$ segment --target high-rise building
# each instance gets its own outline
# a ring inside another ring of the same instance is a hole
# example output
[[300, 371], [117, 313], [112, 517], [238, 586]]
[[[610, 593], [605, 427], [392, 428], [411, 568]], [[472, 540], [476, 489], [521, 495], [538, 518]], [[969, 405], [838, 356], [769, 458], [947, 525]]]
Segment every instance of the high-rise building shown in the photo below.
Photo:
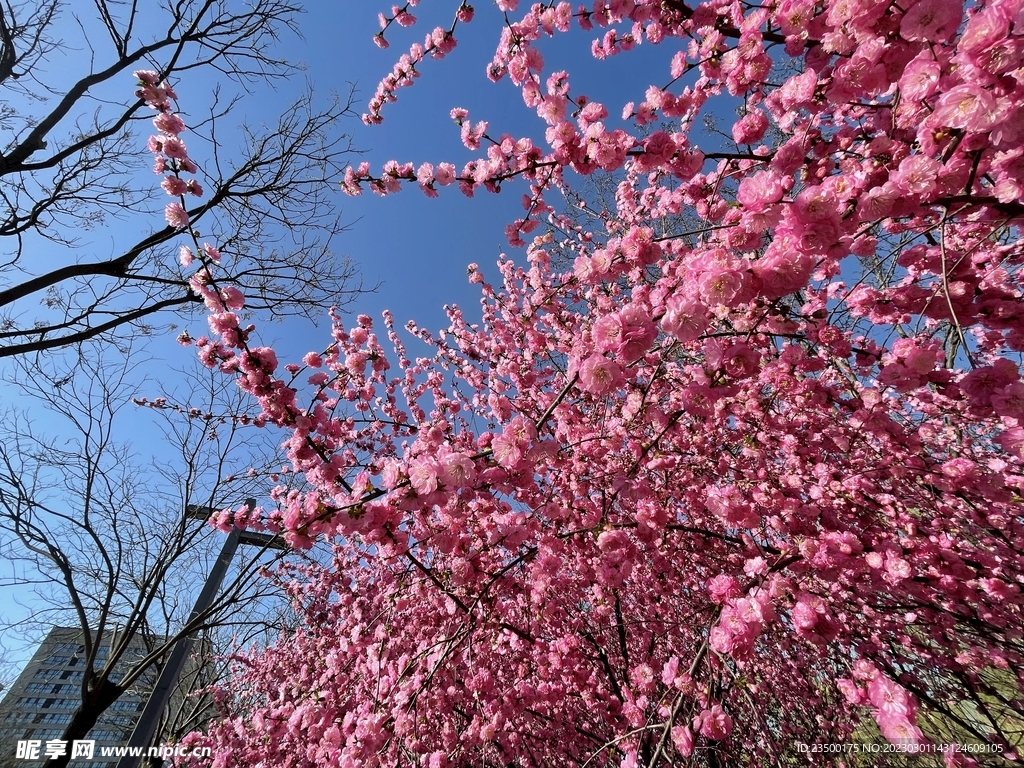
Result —
[[[45, 765], [47, 742], [60, 739], [82, 701], [81, 689], [85, 663], [84, 633], [78, 628], [54, 627], [47, 635], [22, 673], [0, 702], [0, 768], [34, 768]], [[95, 741], [93, 757], [71, 759], [73, 768], [111, 768], [119, 758], [102, 756], [102, 747], [121, 747], [126, 744], [144, 707], [155, 678], [154, 673], [142, 677], [103, 713], [85, 739]], [[135, 637], [110, 678], [115, 682], [121, 678], [120, 670], [128, 670], [148, 653], [142, 638]], [[109, 653], [109, 646], [101, 645], [96, 652], [95, 669], [103, 669]], [[25, 743], [38, 743], [38, 757], [33, 759], [24, 753]], [[18, 742], [23, 742], [22, 755], [18, 754]], [[73, 745], [67, 744], [65, 748], [71, 750]]]

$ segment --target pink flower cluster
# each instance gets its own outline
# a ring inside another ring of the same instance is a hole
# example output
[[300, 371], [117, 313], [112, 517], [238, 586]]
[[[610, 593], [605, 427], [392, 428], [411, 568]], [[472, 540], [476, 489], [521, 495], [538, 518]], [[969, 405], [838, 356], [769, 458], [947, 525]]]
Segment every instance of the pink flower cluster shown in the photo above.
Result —
[[[252, 347], [234, 308], [242, 298], [217, 284], [209, 251], [190, 249], [204, 263], [193, 284], [211, 309], [211, 337], [197, 341], [203, 361], [232, 373], [261, 406], [261, 423], [283, 429], [290, 467], [307, 486], [282, 485], [250, 524], [280, 533], [298, 548], [329, 538], [330, 554], [289, 571], [297, 629], [268, 650], [247, 652], [220, 695], [238, 708], [193, 741], [213, 745], [224, 765], [550, 765], [682, 763], [711, 749], [723, 766], [783, 763], [793, 743], [847, 742], [868, 717], [897, 745], [940, 740], [969, 707], [989, 711], [974, 737], [1009, 756], [1024, 709], [1012, 692], [1024, 686], [1024, 534], [1019, 513], [1024, 490], [1024, 248], [1019, 190], [1024, 188], [1024, 5], [1018, 0], [911, 0], [897, 5], [801, 0], [772, 3], [589, 0], [582, 7], [500, 0], [494, 20], [503, 30], [488, 73], [508, 80], [539, 119], [536, 138], [514, 137], [454, 109], [469, 163], [387, 163], [377, 176], [366, 163], [346, 172], [344, 189], [389, 194], [413, 183], [431, 196], [456, 183], [465, 194], [522, 183], [523, 216], [506, 231], [523, 258], [500, 257], [494, 282], [474, 263], [467, 273], [482, 294], [479, 315], [446, 306], [447, 327], [437, 335], [410, 323], [401, 334], [389, 313], [379, 334], [369, 316], [345, 323], [336, 312], [322, 348], [282, 367], [272, 349]], [[670, 46], [663, 88], [642, 83], [621, 113], [575, 92], [554, 48], [573, 24], [594, 32], [594, 55], [624, 59], [641, 44]], [[415, 71], [411, 54], [371, 105], [374, 114]], [[695, 127], [739, 104], [743, 112], [712, 139]], [[614, 181], [600, 205], [580, 178], [607, 173]], [[392, 9], [382, 25], [410, 23], [409, 6]]]
[[924, 735], [916, 723], [917, 705], [902, 687], [883, 674], [869, 662], [858, 661], [853, 668], [854, 679], [839, 679], [838, 686], [849, 702], [856, 705], [870, 705], [883, 736], [892, 743], [907, 747], [911, 747], [925, 742]]
[[159, 133], [149, 138], [147, 144], [149, 151], [155, 155], [154, 172], [158, 174], [169, 173], [160, 184], [167, 194], [180, 199], [165, 206], [165, 217], [169, 225], [176, 228], [186, 228], [189, 224], [189, 217], [185, 207], [185, 194], [201, 197], [204, 190], [194, 178], [182, 179], [182, 173], [195, 174], [199, 169], [188, 156], [185, 144], [178, 136], [186, 129], [183, 120], [172, 111], [171, 101], [178, 97], [168, 83], [160, 81], [160, 75], [154, 71], [140, 70], [133, 73], [139, 85], [136, 95], [159, 113], [152, 122]]
[[[416, 42], [410, 46], [408, 53], [401, 56], [390, 74], [381, 80], [368, 105], [369, 111], [362, 116], [363, 122], [369, 125], [382, 123], [381, 111], [385, 103], [397, 101], [396, 90], [413, 84], [414, 79], [420, 76], [417, 67], [427, 55], [435, 59], [442, 59], [456, 47], [455, 29], [459, 22], [467, 23], [473, 20], [474, 10], [467, 2], [462, 2], [449, 29], [438, 26], [426, 36], [422, 44]], [[390, 46], [384, 34], [393, 22], [401, 27], [412, 27], [416, 22], [416, 17], [409, 12], [409, 8], [418, 4], [418, 0], [409, 0], [404, 7], [392, 6], [391, 15], [379, 14], [381, 30], [373, 38], [374, 43], [382, 49]]]

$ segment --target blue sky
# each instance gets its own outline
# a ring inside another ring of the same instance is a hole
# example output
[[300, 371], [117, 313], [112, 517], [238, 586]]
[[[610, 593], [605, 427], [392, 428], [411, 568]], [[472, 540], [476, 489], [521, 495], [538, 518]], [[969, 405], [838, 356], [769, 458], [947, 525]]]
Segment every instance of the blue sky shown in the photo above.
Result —
[[[384, 199], [367, 192], [360, 198], [345, 198], [339, 188], [334, 191], [352, 228], [338, 240], [335, 248], [358, 264], [367, 284], [382, 283], [378, 293], [362, 296], [346, 310], [379, 318], [382, 310], [390, 307], [400, 327], [409, 319], [434, 330], [446, 324], [442, 306], [458, 302], [472, 318], [478, 314], [479, 290], [467, 282], [465, 266], [475, 261], [491, 274], [499, 252], [509, 252], [503, 227], [521, 215], [522, 183], [510, 183], [499, 196], [481, 191], [471, 200], [454, 187], [442, 189], [439, 199], [429, 199], [414, 186]], [[507, 79], [495, 84], [484, 77], [502, 27], [502, 15], [492, 4], [479, 2], [475, 21], [459, 27], [459, 46], [443, 61], [428, 60], [421, 66], [422, 76], [413, 87], [400, 89], [398, 102], [386, 106], [383, 125], [366, 127], [355, 117], [341, 127], [366, 154], [353, 161], [368, 160], [376, 171], [389, 159], [413, 163], [450, 161], [459, 166], [474, 155], [462, 146], [458, 130], [448, 114], [453, 107], [467, 107], [473, 120], [488, 120], [492, 137], [507, 133], [541, 140], [545, 126], [535, 113], [524, 106], [518, 89]], [[390, 49], [380, 50], [371, 41], [378, 28], [377, 13], [391, 6], [368, 2], [339, 4], [336, 0], [312, 0], [298, 24], [305, 39], [284, 36], [278, 51], [286, 58], [306, 65], [305, 73], [270, 90], [258, 87], [240, 103], [237, 115], [254, 125], [273, 124], [307, 79], [322, 102], [333, 92], [346, 93], [351, 82], [357, 89], [356, 111], [362, 113], [379, 80], [388, 73], [397, 57], [436, 26], [448, 27], [458, 3], [425, 2], [413, 10], [421, 21], [409, 30], [393, 25], [389, 33]], [[547, 72], [564, 69], [570, 72], [572, 91], [606, 103], [614, 123], [626, 101], [642, 101], [648, 85], [668, 83], [668, 62], [677, 46], [644, 46], [601, 62], [590, 56], [590, 43], [600, 30], [585, 34], [576, 27], [571, 33], [541, 44]], [[274, 344], [283, 363], [297, 359], [308, 350], [324, 348], [328, 339], [325, 307], [323, 323], [317, 332], [298, 320], [272, 325], [255, 318], [262, 342]], [[149, 351], [156, 359], [147, 373], [173, 386], [164, 369], [182, 367], [195, 350], [180, 347], [171, 335], [154, 339]], [[191, 77], [177, 84], [183, 112], [188, 114], [190, 105], [207, 104], [217, 79]], [[143, 410], [133, 417], [132, 438], [148, 452], [160, 456], [159, 436], [152, 415]], [[136, 232], [164, 224], [157, 218], [110, 223]], [[0, 613], [15, 615], [24, 610], [11, 604], [9, 592], [0, 589]], [[206, 333], [205, 320], [199, 317], [185, 325], [194, 337]], [[153, 381], [140, 386], [138, 394], [153, 398], [162, 393]], [[108, 234], [102, 231], [91, 235], [101, 255]], [[124, 83], [124, 100], [131, 99], [132, 82]], [[1, 644], [15, 649], [20, 644], [8, 638]], [[20, 649], [26, 659], [32, 648]]]
[[[476, 303], [480, 294], [466, 283], [465, 265], [476, 261], [486, 270], [502, 251], [509, 251], [503, 227], [523, 214], [519, 201], [526, 188], [518, 183], [508, 184], [499, 196], [479, 191], [474, 199], [465, 198], [454, 186], [442, 190], [439, 199], [429, 199], [413, 185], [397, 195], [381, 198], [366, 191], [362, 197], [343, 201], [346, 213], [359, 222], [341, 242], [341, 248], [360, 264], [370, 283], [377, 277], [385, 281], [379, 293], [359, 302], [360, 310], [379, 318], [380, 309], [390, 307], [401, 325], [409, 317], [430, 328], [445, 322], [441, 307], [446, 303]], [[491, 136], [509, 133], [542, 141], [545, 124], [523, 104], [519, 91], [507, 78], [496, 84], [485, 78], [485, 67], [492, 58], [502, 25], [502, 13], [485, 3], [480, 3], [473, 23], [458, 28], [459, 45], [446, 59], [426, 61], [421, 67], [422, 76], [413, 87], [400, 89], [397, 102], [386, 105], [382, 126], [352, 125], [356, 145], [368, 150], [366, 157], [375, 171], [388, 159], [415, 163], [449, 161], [459, 166], [474, 155], [461, 144], [458, 129], [448, 115], [453, 107], [465, 107], [473, 120], [487, 120]], [[388, 35], [391, 48], [380, 51], [370, 39], [379, 29], [376, 3], [357, 3], [340, 15], [334, 2], [315, 2], [302, 22], [307, 44], [301, 57], [317, 90], [343, 89], [346, 81], [356, 81], [362, 106], [399, 55], [437, 25], [448, 26], [456, 4], [423, 3], [414, 10], [420, 21], [408, 30], [392, 25]], [[569, 70], [574, 94], [582, 93], [605, 102], [614, 119], [628, 100], [642, 101], [647, 85], [668, 83], [668, 61], [675, 48], [646, 46], [599, 63], [590, 56], [590, 42], [594, 35], [576, 29], [542, 45], [547, 71]]]

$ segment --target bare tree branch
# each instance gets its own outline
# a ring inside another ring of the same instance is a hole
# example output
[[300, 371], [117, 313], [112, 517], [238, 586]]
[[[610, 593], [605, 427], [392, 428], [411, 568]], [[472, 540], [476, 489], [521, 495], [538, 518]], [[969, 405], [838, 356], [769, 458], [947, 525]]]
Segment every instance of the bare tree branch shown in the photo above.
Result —
[[[29, 364], [22, 359], [14, 385], [26, 396], [46, 404], [48, 426], [56, 417], [66, 427], [61, 438], [48, 437], [19, 411], [6, 414], [0, 436], [0, 551], [8, 565], [0, 577], [0, 587], [24, 592], [30, 585], [44, 607], [19, 625], [22, 633], [37, 636], [52, 625], [80, 627], [85, 646], [81, 704], [63, 733], [66, 740], [82, 739], [123, 692], [153, 676], [179, 637], [229, 626], [232, 635], [258, 632], [276, 624], [282, 602], [273, 583], [258, 574], [281, 553], [240, 549], [234, 566], [211, 608], [196, 616], [189, 615], [196, 591], [220, 546], [221, 534], [183, 514], [187, 505], [234, 508], [244, 496], [267, 494], [268, 471], [280, 462], [276, 447], [261, 431], [217, 413], [244, 413], [244, 396], [226, 382], [195, 370], [191, 375], [198, 384], [190, 394], [198, 419], [168, 418], [163, 434], [176, 455], [162, 463], [138, 454], [131, 446], [115, 439], [132, 391], [142, 385], [135, 371], [142, 360], [132, 351], [117, 360], [83, 349], [83, 357], [62, 363]], [[262, 471], [227, 481], [227, 457], [240, 454]], [[146, 652], [134, 660], [129, 652], [138, 650], [140, 637]], [[200, 644], [207, 656], [215, 650], [208, 642]], [[110, 649], [105, 658], [98, 656], [101, 647]]]
[[[325, 306], [346, 304], [362, 288], [352, 263], [332, 252], [336, 239], [344, 230], [333, 192], [352, 145], [340, 128], [351, 115], [351, 96], [321, 104], [308, 87], [276, 121], [264, 126], [234, 122], [240, 99], [260, 83], [295, 74], [297, 69], [273, 53], [282, 34], [298, 32], [296, 20], [302, 6], [288, 0], [187, 0], [139, 9], [139, 3], [98, 0], [68, 16], [69, 9], [56, 0], [45, 4], [5, 2], [0, 8], [0, 87], [11, 94], [0, 109], [0, 244], [0, 340], [0, 357], [17, 356], [95, 340], [114, 341], [170, 323], [166, 311], [190, 312], [188, 274], [178, 263], [174, 242], [180, 233], [169, 227], [153, 229], [165, 200], [143, 169], [147, 163], [144, 139], [152, 113], [142, 100], [123, 106], [133, 69], [153, 68], [172, 81], [194, 70], [215, 71], [239, 89], [235, 94], [213, 93], [206, 116], [189, 117], [190, 156], [207, 159], [201, 180], [209, 193], [189, 216], [225, 253], [226, 278], [242, 287], [251, 311], [269, 310], [274, 316], [321, 314]], [[48, 78], [46, 63], [58, 56], [57, 43], [72, 19], [85, 35], [85, 74], [62, 82], [60, 74], [30, 90], [21, 83], [22, 69], [34, 68], [33, 78]], [[242, 129], [240, 146], [223, 142], [224, 124]], [[89, 233], [100, 231], [112, 240], [100, 254]], [[111, 219], [127, 225], [99, 228]]]

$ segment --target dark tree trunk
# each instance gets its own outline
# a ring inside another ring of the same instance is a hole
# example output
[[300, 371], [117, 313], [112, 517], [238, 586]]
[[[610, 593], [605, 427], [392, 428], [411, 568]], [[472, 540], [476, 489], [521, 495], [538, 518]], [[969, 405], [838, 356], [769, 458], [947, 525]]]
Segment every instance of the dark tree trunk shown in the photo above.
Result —
[[95, 725], [100, 716], [124, 693], [125, 688], [112, 682], [108, 678], [103, 678], [94, 689], [87, 694], [84, 702], [74, 714], [71, 721], [65, 729], [61, 739], [67, 742], [66, 749], [63, 755], [47, 761], [47, 768], [65, 768], [70, 761], [73, 748], [73, 742], [77, 740], [84, 740]]

